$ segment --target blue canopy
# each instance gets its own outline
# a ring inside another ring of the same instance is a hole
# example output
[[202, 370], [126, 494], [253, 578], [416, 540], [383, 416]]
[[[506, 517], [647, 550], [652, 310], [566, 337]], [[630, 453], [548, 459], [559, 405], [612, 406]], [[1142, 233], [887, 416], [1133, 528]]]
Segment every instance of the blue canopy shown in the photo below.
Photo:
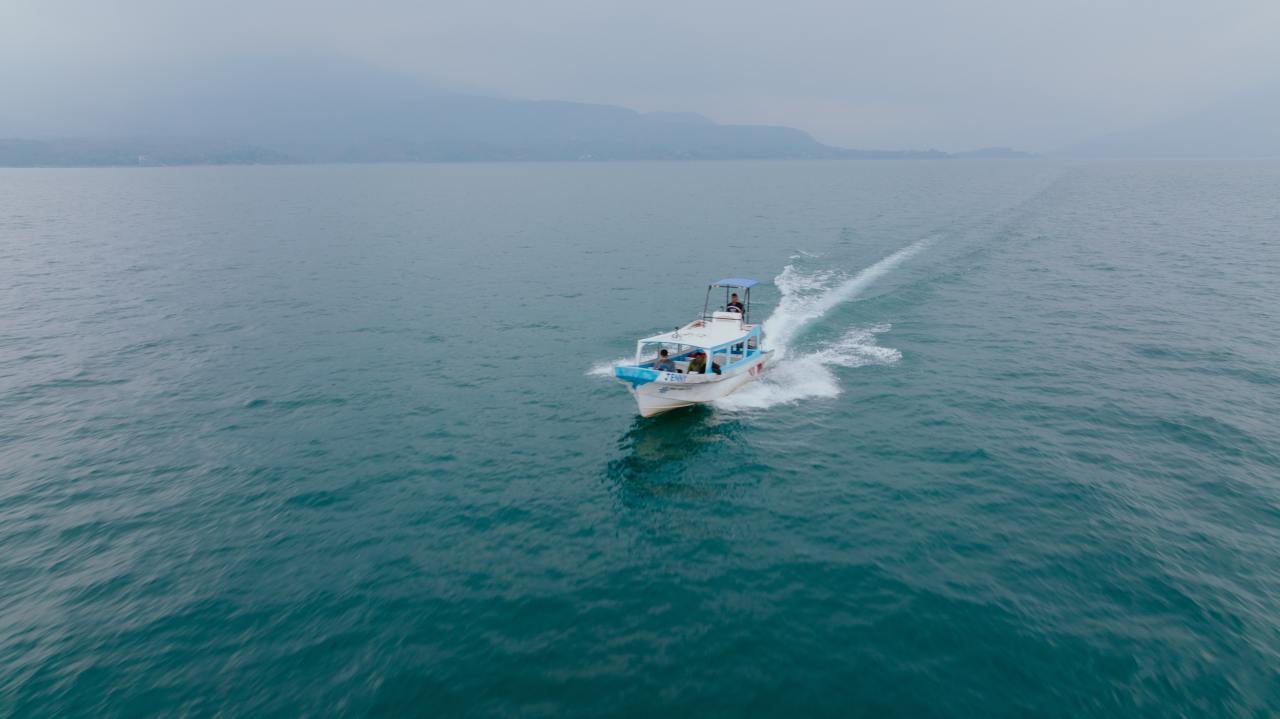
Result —
[[746, 289], [758, 284], [756, 280], [743, 278], [725, 278], [711, 284], [715, 287], [736, 287]]

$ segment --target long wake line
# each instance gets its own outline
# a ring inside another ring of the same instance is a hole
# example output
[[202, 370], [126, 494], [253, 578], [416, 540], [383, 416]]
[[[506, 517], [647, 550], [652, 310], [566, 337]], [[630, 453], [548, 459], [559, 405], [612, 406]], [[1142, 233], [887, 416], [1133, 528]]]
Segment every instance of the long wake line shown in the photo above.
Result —
[[851, 328], [838, 340], [803, 354], [792, 353], [790, 345], [800, 331], [838, 306], [855, 298], [874, 282], [929, 246], [934, 238], [924, 238], [903, 248], [844, 280], [832, 272], [803, 272], [788, 264], [774, 282], [783, 295], [776, 309], [765, 322], [766, 345], [777, 352], [772, 368], [761, 381], [749, 385], [716, 403], [718, 407], [730, 410], [759, 409], [815, 397], [836, 397], [841, 389], [833, 368], [897, 363], [902, 357], [898, 350], [877, 345], [876, 336], [891, 329], [888, 324]]
[[805, 291], [822, 287], [829, 275], [803, 275], [792, 265], [787, 265], [774, 282], [783, 295], [779, 305], [765, 322], [766, 342], [770, 347], [779, 351], [778, 360], [785, 356], [788, 345], [798, 331], [836, 307], [855, 298], [875, 281], [920, 252], [933, 242], [933, 238], [923, 238], [873, 264], [834, 287], [816, 294]]

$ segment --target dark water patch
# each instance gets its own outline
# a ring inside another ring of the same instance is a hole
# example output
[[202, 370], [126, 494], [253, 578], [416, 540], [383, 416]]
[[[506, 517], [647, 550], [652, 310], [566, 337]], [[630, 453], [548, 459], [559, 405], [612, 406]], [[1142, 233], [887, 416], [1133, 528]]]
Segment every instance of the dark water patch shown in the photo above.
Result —
[[323, 491], [312, 491], [293, 495], [286, 500], [286, 505], [309, 508], [324, 508], [340, 502], [345, 501], [345, 498], [333, 492]]
[[348, 398], [337, 396], [315, 395], [302, 395], [284, 399], [278, 399], [256, 398], [246, 401], [243, 406], [246, 409], [255, 409], [268, 408], [283, 413], [318, 407], [341, 407], [348, 403]]
[[1146, 423], [1146, 427], [1180, 445], [1188, 446], [1198, 451], [1205, 451], [1228, 457], [1247, 457], [1280, 469], [1280, 456], [1275, 453], [1274, 449], [1244, 430], [1228, 422], [1211, 417], [1194, 415], [1183, 415], [1171, 418], [1152, 418]]
[[20, 387], [10, 392], [8, 399], [21, 400], [42, 399], [50, 395], [56, 394], [61, 390], [74, 390], [104, 387], [110, 387], [129, 383], [130, 379], [94, 377], [85, 372], [80, 372], [76, 376], [60, 378], [36, 383]]

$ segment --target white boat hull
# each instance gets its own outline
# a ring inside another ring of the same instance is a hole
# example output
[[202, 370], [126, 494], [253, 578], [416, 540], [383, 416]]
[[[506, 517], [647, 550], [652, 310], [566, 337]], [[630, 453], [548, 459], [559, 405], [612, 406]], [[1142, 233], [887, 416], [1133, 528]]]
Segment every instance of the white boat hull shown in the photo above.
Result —
[[773, 352], [763, 352], [756, 359], [723, 374], [689, 375], [673, 373], [662, 373], [659, 380], [629, 388], [636, 401], [642, 417], [651, 417], [664, 412], [694, 405], [710, 403], [729, 395], [743, 386], [761, 377], [771, 358]]

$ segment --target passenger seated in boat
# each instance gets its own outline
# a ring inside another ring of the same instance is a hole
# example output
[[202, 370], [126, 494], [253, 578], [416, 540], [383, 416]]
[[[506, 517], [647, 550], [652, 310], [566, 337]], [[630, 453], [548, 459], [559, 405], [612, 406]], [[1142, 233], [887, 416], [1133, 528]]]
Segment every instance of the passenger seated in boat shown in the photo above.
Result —
[[670, 359], [668, 350], [662, 349], [659, 354], [659, 358], [654, 365], [654, 369], [660, 371], [674, 372], [678, 371], [674, 362]]
[[[693, 356], [688, 366], [688, 374], [706, 374], [707, 359], [706, 352], [698, 351]], [[721, 374], [720, 364], [712, 363], [712, 370], [714, 374]]]
[[736, 293], [732, 293], [730, 302], [726, 306], [726, 311], [735, 311], [739, 314], [744, 314], [745, 310], [744, 305], [740, 302]]

